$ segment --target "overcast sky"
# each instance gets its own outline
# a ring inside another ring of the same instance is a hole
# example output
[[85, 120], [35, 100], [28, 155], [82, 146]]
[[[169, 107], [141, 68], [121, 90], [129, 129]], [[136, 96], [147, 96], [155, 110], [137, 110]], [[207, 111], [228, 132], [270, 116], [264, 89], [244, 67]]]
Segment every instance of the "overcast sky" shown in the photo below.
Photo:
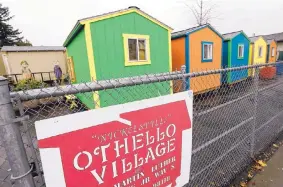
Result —
[[[78, 19], [125, 8], [129, 6], [138, 6], [144, 11], [168, 25], [174, 28], [175, 31], [191, 27], [196, 25], [195, 19], [189, 8], [184, 5], [184, 1], [191, 5], [196, 2], [193, 0], [1, 0], [4, 6], [10, 7], [11, 14], [16, 16], [9, 22], [16, 28], [22, 31], [24, 37], [31, 41], [33, 45], [62, 45], [64, 41]], [[283, 0], [211, 0], [206, 4], [211, 3], [217, 5], [212, 15], [219, 18], [212, 20], [211, 24], [221, 33], [231, 32], [239, 30], [244, 30], [250, 37], [254, 32], [256, 35], [283, 32], [283, 24], [280, 22], [283, 17]]]

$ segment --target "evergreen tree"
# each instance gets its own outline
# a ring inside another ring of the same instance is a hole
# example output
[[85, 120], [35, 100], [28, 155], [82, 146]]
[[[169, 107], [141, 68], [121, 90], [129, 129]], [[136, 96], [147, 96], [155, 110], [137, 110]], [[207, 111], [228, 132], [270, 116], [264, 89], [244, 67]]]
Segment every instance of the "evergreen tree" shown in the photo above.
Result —
[[10, 16], [10, 12], [8, 7], [4, 7], [0, 2], [0, 48], [5, 45], [6, 46], [11, 46], [23, 41], [23, 37], [20, 36], [21, 32], [17, 29], [14, 29], [10, 24], [9, 26], [8, 21], [12, 19], [13, 17], [14, 16]]
[[32, 46], [31, 42], [26, 39], [27, 40], [22, 40], [16, 43], [17, 46]]

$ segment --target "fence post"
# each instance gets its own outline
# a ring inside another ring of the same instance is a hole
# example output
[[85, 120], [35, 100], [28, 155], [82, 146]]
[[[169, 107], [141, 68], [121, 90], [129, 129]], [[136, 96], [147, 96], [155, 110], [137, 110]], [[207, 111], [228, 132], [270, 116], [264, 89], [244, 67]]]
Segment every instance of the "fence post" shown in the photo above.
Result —
[[41, 78], [42, 82], [44, 82], [43, 73], [41, 71], [40, 75], [41, 73]]
[[251, 145], [251, 157], [254, 158], [255, 154], [255, 138], [256, 138], [255, 134], [257, 122], [257, 113], [258, 103], [259, 87], [259, 67], [257, 67], [255, 68], [254, 79], [254, 90], [255, 88], [254, 93], [254, 113], [253, 117], [254, 117], [252, 128], [252, 132]]
[[[25, 131], [26, 131], [26, 136], [27, 140], [31, 147], [31, 152], [33, 159], [35, 163], [35, 169], [39, 177], [39, 183], [41, 184], [43, 183], [43, 179], [40, 168], [39, 161], [37, 157], [33, 143], [31, 136], [31, 134], [28, 128], [28, 123], [27, 121], [23, 121], [22, 123]], [[24, 111], [24, 107], [20, 99], [21, 98], [16, 98], [17, 102], [17, 104], [19, 111], [21, 117], [24, 117], [25, 112]]]
[[[183, 75], [182, 81], [183, 85], [182, 83], [182, 87], [183, 91], [187, 90], [187, 77], [186, 79]], [[181, 72], [184, 76], [185, 73], [186, 75], [186, 67], [187, 66], [183, 65], [181, 67]]]
[[12, 104], [9, 90], [8, 85], [8, 80], [5, 78], [0, 76], [0, 137], [5, 148], [7, 159], [11, 168], [11, 179], [14, 180], [14, 187], [35, 187], [35, 185], [31, 173], [31, 169], [29, 165], [27, 157], [21, 135], [20, 130], [18, 125], [15, 121], [15, 115]]

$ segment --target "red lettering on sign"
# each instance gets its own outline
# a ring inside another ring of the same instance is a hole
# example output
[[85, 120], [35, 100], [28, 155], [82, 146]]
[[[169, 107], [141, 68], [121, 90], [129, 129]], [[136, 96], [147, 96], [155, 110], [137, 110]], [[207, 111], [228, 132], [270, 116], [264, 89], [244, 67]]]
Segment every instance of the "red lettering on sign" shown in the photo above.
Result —
[[[191, 123], [187, 107], [185, 101], [178, 101], [172, 103], [156, 106], [122, 114], [120, 116], [122, 120], [109, 122], [91, 127], [44, 139], [39, 141], [39, 148], [60, 148], [65, 181], [67, 187], [92, 187], [96, 186], [103, 187], [143, 186], [158, 187], [170, 185], [175, 186], [177, 177], [180, 176], [181, 164], [182, 138], [182, 131], [191, 128]], [[123, 120], [131, 122], [130, 126], [121, 122]], [[100, 116], [92, 116], [96, 119]]]

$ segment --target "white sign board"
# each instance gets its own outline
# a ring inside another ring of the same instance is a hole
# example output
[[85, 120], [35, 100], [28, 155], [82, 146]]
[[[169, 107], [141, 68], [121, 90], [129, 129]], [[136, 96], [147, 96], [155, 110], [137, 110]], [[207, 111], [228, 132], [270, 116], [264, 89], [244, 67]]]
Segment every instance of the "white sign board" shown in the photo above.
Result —
[[44, 120], [36, 122], [36, 129], [40, 153], [42, 161], [44, 174], [47, 187], [124, 187], [122, 186], [137, 187], [141, 186], [150, 187], [180, 187], [188, 183], [190, 174], [190, 168], [192, 148], [192, 131], [193, 93], [190, 91], [170, 95], [103, 108]]

